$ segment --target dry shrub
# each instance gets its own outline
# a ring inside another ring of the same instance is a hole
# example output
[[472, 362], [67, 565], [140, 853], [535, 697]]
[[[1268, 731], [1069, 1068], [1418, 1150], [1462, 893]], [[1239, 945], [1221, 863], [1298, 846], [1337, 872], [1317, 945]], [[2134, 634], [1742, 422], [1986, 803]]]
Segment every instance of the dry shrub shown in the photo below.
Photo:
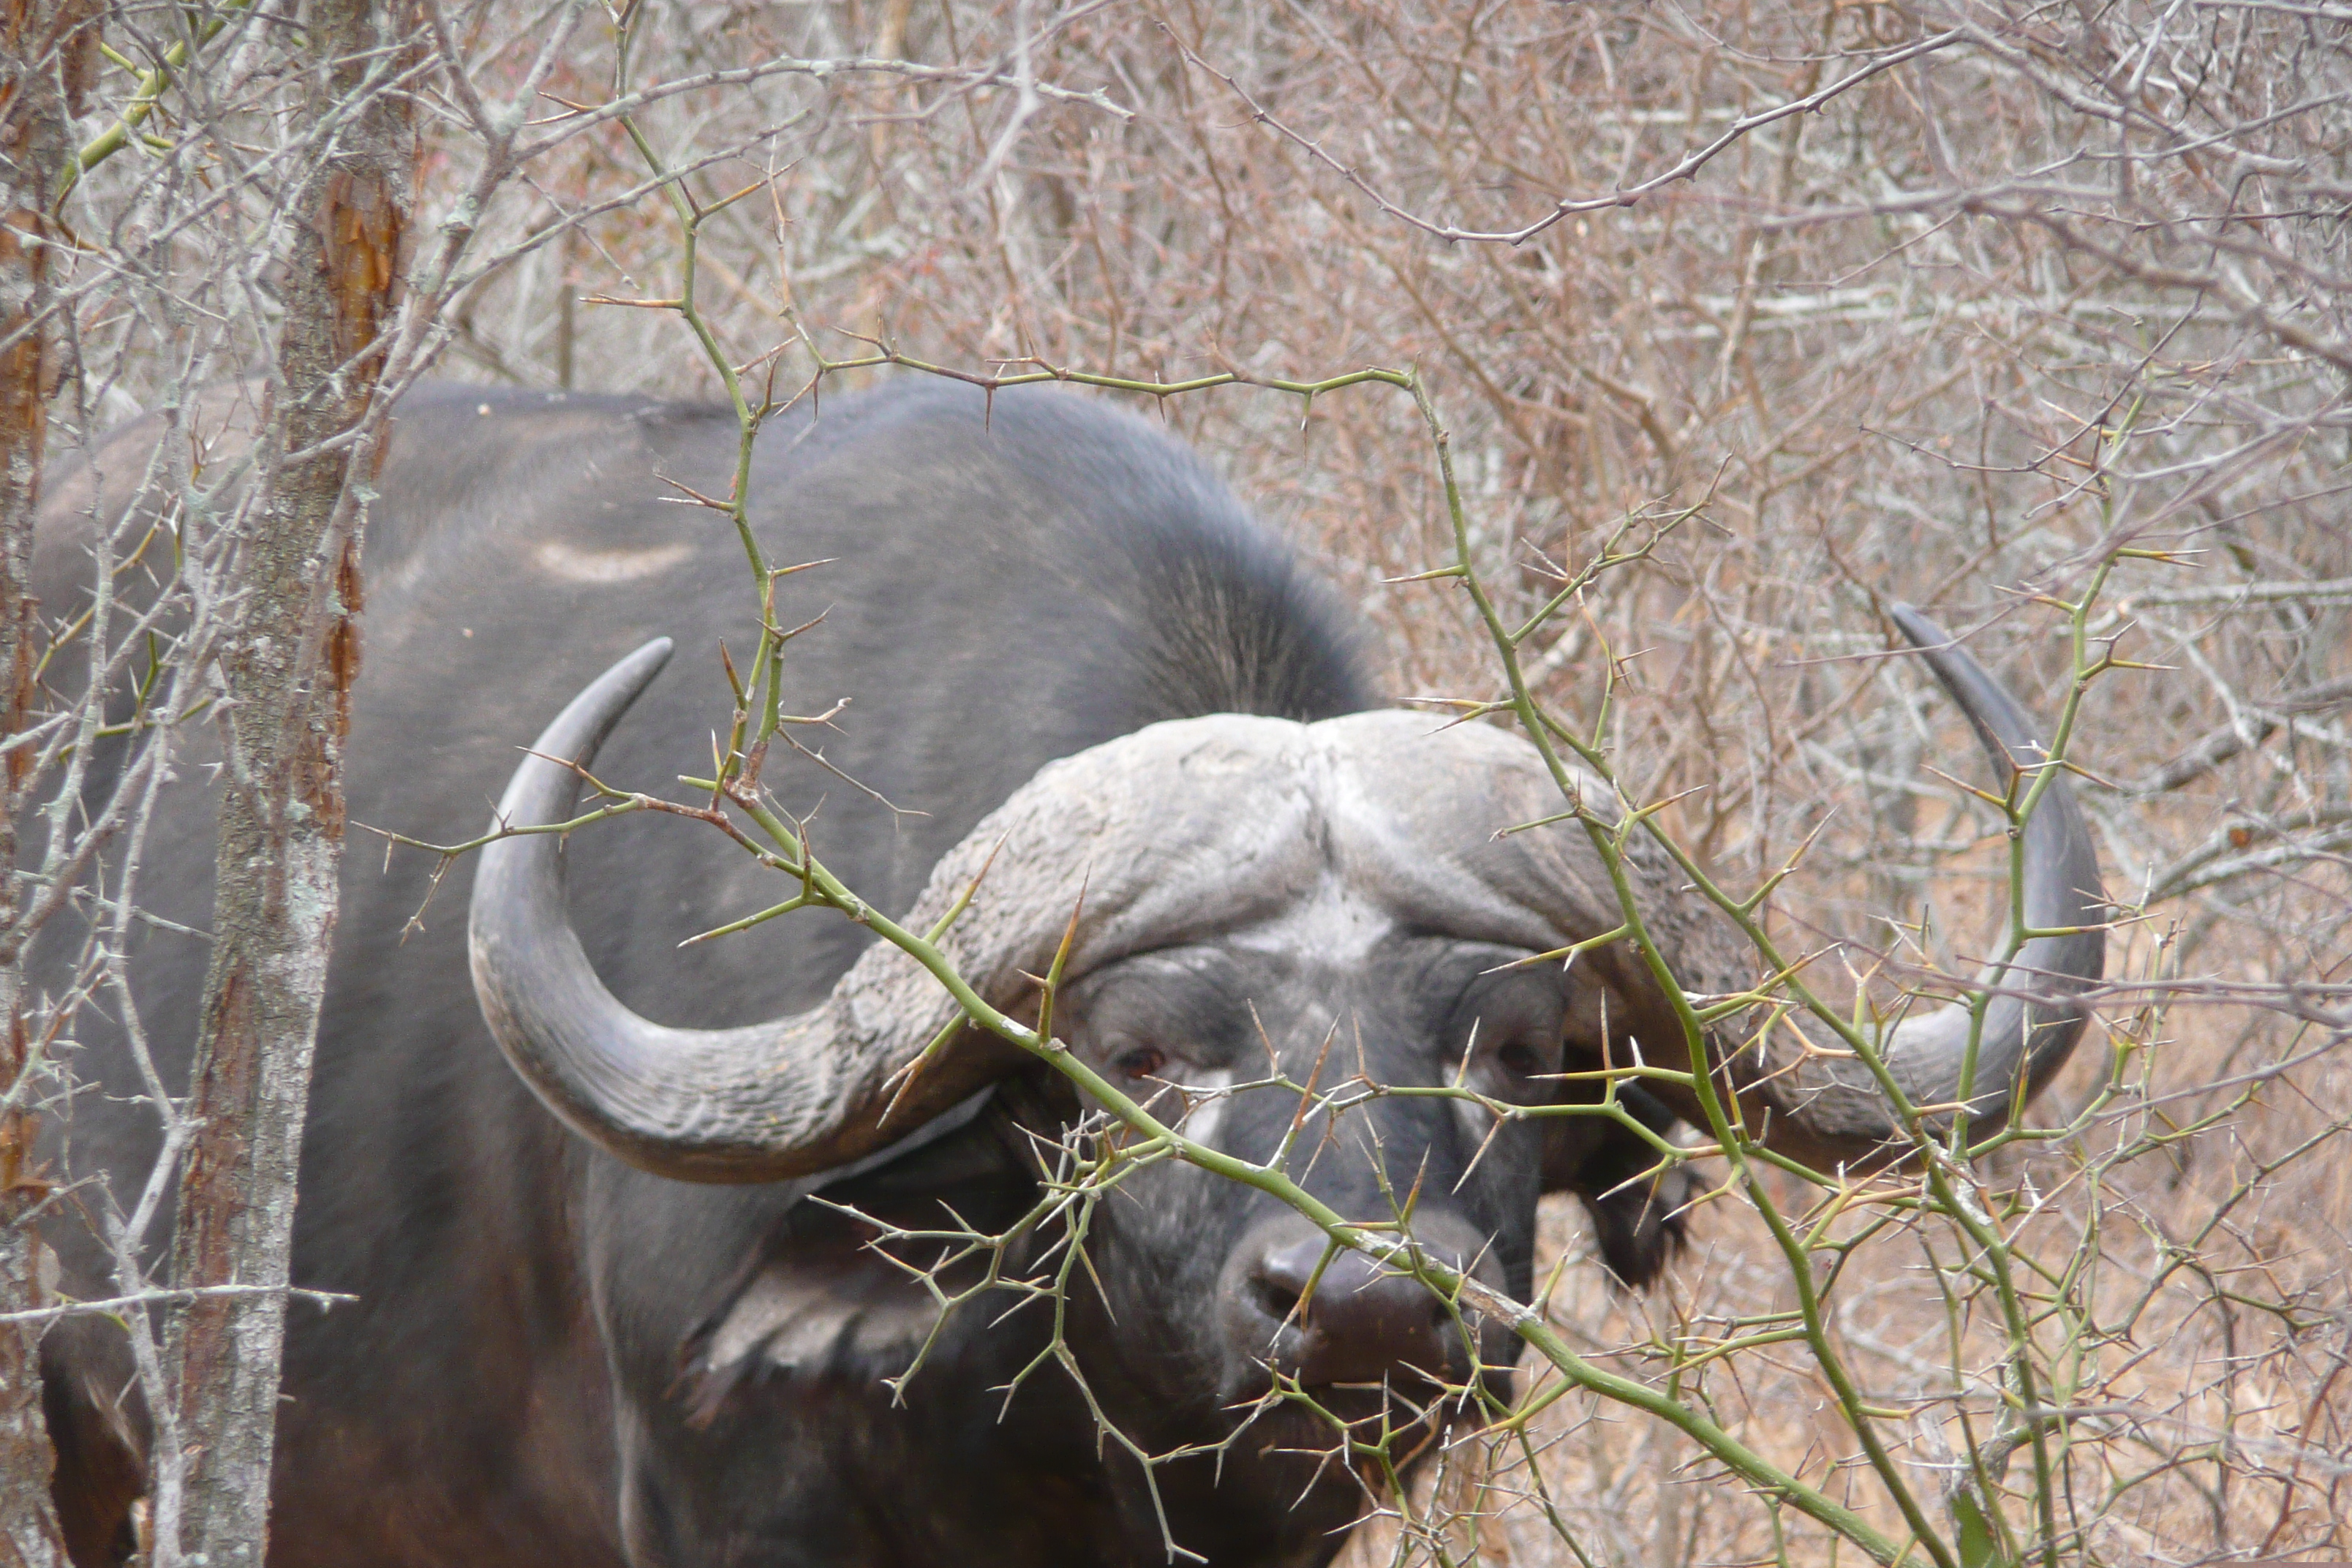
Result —
[[[2116, 1563], [2352, 1553], [2347, 992], [2351, 545], [2345, 528], [2352, 11], [2282, 0], [2126, 0], [2116, 5], [1477, 4], [675, 4], [646, 0], [635, 79], [667, 83], [781, 57], [912, 62], [924, 70], [789, 70], [649, 101], [640, 121], [701, 198], [763, 186], [706, 226], [698, 294], [728, 353], [781, 398], [872, 344], [969, 372], [1047, 364], [1154, 381], [1418, 366], [1451, 427], [1481, 572], [1522, 613], [1628, 520], [1684, 518], [1643, 561], [1608, 574], [1529, 657], [1539, 697], [1589, 721], [1613, 676], [1607, 736], [1629, 787], [1674, 805], [1673, 827], [1737, 887], [1751, 885], [1817, 833], [1778, 918], [1782, 942], [1833, 952], [1815, 972], [1969, 964], [2006, 895], [2000, 820], [1956, 780], [1983, 780], [1964, 731], [1888, 644], [1886, 600], [1927, 605], [2044, 715], [2062, 703], [2072, 671], [2063, 609], [2113, 563], [2089, 628], [2131, 661], [2091, 685], [2073, 758], [2121, 903], [2098, 1024], [2038, 1116], [2079, 1132], [1996, 1157], [2029, 1292], [2052, 1392], [2055, 1553]], [[1392, 583], [1451, 552], [1427, 441], [1407, 401], [1375, 386], [1315, 401], [1232, 388], [1138, 404], [1182, 432], [1364, 609], [1396, 695], [1494, 696], [1495, 658], [1453, 585]], [[672, 313], [583, 300], [662, 298], [677, 286], [677, 231], [611, 122], [556, 146], [485, 226], [486, 245], [541, 236], [464, 300], [446, 371], [526, 384], [711, 395], [710, 374]], [[1355, 1560], [1433, 1552], [1518, 1563], [1831, 1561], [1824, 1533], [1743, 1493], [1697, 1448], [1633, 1414], [1572, 1394], [1535, 1424], [1540, 1458], [1475, 1459], [1414, 1508], [1497, 1512], [1450, 1534], [1367, 1531]], [[1829, 1236], [1858, 1236], [1831, 1300], [1833, 1340], [1930, 1500], [2000, 1424], [2004, 1329], [1948, 1232], [1860, 1204]], [[1751, 1207], [1728, 1191], [1695, 1215], [1697, 1246], [1664, 1290], [1631, 1300], [1572, 1266], [1550, 1310], [1590, 1355], [1636, 1373], [1790, 1299]], [[1802, 1343], [1724, 1356], [1683, 1385], [1745, 1440], [1903, 1536]], [[482, 80], [520, 71], [542, 16], [484, 5], [467, 39]], [[610, 29], [565, 62], [550, 124], [611, 91]], [[2018, 1542], [2041, 1557], [2024, 1455], [2009, 1471]], [[455, 133], [429, 174], [446, 195], [471, 167]], [[1580, 1245], [1566, 1210], [1549, 1219], [1554, 1251]]]

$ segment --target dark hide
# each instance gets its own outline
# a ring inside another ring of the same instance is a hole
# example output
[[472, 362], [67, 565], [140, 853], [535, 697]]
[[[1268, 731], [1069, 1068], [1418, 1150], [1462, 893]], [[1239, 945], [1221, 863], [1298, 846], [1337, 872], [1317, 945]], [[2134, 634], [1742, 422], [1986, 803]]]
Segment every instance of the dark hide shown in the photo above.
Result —
[[[296, 1279], [359, 1300], [291, 1312], [270, 1562], [278, 1564], [1157, 1563], [1166, 1560], [1140, 1468], [1097, 1440], [1068, 1378], [1050, 1366], [1000, 1393], [1046, 1342], [1046, 1313], [984, 1302], [953, 1318], [898, 1406], [882, 1380], [900, 1373], [931, 1323], [922, 1295], [870, 1249], [864, 1223], [782, 1188], [687, 1186], [633, 1172], [570, 1137], [509, 1070], [483, 1026], [467, 978], [462, 868], [404, 941], [433, 863], [353, 832], [302, 1165]], [[1373, 702], [1349, 624], [1198, 461], [1142, 421], [1065, 394], [998, 395], [918, 380], [780, 423], [762, 438], [753, 477], [759, 532], [776, 563], [835, 558], [782, 583], [778, 619], [826, 618], [791, 647], [786, 707], [808, 714], [849, 699], [837, 727], [802, 739], [904, 814], [798, 757], [768, 773], [834, 870], [884, 909], [908, 908], [935, 859], [1045, 763], [1159, 720], [1230, 710], [1314, 720]], [[630, 400], [445, 389], [404, 403], [367, 541], [365, 646], [348, 761], [351, 820], [446, 841], [477, 834], [524, 743], [585, 680], [651, 637], [677, 637], [679, 654], [604, 750], [596, 772], [618, 785], [660, 791], [706, 765], [726, 716], [717, 647], [753, 647], [750, 574], [732, 531], [662, 481], [724, 492], [736, 439], [727, 417]], [[1603, 1044], [1579, 993], [1547, 974], [1479, 978], [1511, 952], [1395, 930], [1359, 948], [1226, 942], [1138, 957], [1074, 982], [1065, 1032], [1108, 1068], [1180, 1078], [1262, 1071], [1269, 1043], [1303, 1079], [1329, 1043], [1324, 1080], [1446, 1081], [1477, 1022], [1474, 1081], [1515, 1099], [1549, 1092], [1528, 1075], [1591, 1062]], [[1273, 1349], [1282, 1287], [1244, 1265], [1290, 1244], [1286, 1210], [1182, 1166], [1160, 1166], [1100, 1206], [1089, 1247], [1105, 1289], [1074, 1293], [1069, 1340], [1105, 1410], [1152, 1450], [1224, 1437], [1267, 1378], [1247, 1346]], [[664, 1024], [730, 1026], [814, 1005], [870, 938], [861, 926], [812, 913], [680, 952], [681, 938], [780, 897], [772, 879], [709, 831], [638, 816], [578, 836], [570, 847], [574, 923], [618, 996]], [[1486, 1130], [1445, 1101], [1391, 1099], [1324, 1128], [1308, 1184], [1346, 1212], [1383, 1218], [1376, 1155], [1401, 1190], [1423, 1178], [1422, 1233], [1513, 1292], [1528, 1289], [1536, 1200], [1545, 1186], [1580, 1190], [1621, 1276], [1650, 1274], [1674, 1235], [1638, 1142], [1591, 1118], [1498, 1137], [1465, 1182]], [[1177, 1542], [1219, 1564], [1319, 1563], [1362, 1501], [1351, 1481], [1281, 1450], [1331, 1442], [1296, 1409], [1267, 1415], [1225, 1458], [1169, 1464], [1158, 1478]], [[1038, 1068], [1004, 1084], [971, 1125], [827, 1194], [899, 1223], [1003, 1225], [1032, 1201], [1034, 1142], [1077, 1109]], [[85, 1568], [122, 1551], [142, 1426], [118, 1330], [78, 1320], [48, 1337], [47, 1400], [63, 1458], [58, 1490]], [[54, 1180], [105, 1179], [127, 1208], [155, 1152], [113, 1006], [92, 1003], [76, 1021], [78, 1094], [47, 1145]], [[210, 743], [194, 724], [147, 844], [141, 901], [165, 921], [204, 928], [212, 879]], [[146, 461], [152, 432], [135, 426], [103, 449], [100, 473], [60, 483], [44, 528], [43, 601], [62, 620], [85, 603], [87, 521]], [[184, 1082], [206, 945], [158, 926], [135, 939], [136, 993], [167, 1082]], [[1296, 1099], [1265, 1091], [1224, 1106], [1213, 1141], [1259, 1156], [1293, 1118]], [[69, 1215], [51, 1228], [73, 1294], [112, 1293], [89, 1228]]]

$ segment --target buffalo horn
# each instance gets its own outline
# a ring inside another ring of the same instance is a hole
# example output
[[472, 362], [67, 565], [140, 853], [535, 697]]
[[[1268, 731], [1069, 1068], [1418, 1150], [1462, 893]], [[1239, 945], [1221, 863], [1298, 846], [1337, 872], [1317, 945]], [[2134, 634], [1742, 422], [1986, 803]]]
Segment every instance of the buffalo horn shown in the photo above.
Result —
[[[2024, 830], [2022, 911], [2028, 929], [2064, 933], [2032, 937], [2010, 965], [1990, 964], [1975, 984], [1987, 997], [1971, 1082], [1962, 1083], [1973, 1019], [1969, 1005], [1955, 1004], [1902, 1017], [1885, 1029], [1879, 1043], [1886, 1068], [1915, 1107], [1947, 1108], [1930, 1122], [1941, 1126], [1963, 1104], [1978, 1134], [1998, 1129], [2017, 1100], [2032, 1098], [2068, 1058], [2088, 1016], [2080, 996], [2104, 974], [2105, 907], [2093, 840], [2063, 770], [2051, 779]], [[1865, 1063], [1847, 1052], [1810, 1050], [1774, 1028], [1759, 1048], [1737, 1054], [1732, 1077], [1768, 1114], [1766, 1142], [1792, 1154], [1823, 1163], [1884, 1158], [1905, 1136]], [[2049, 757], [2019, 703], [1942, 628], [1907, 605], [1895, 605], [1891, 614], [1977, 731], [2001, 785], [2023, 795]]]
[[[1557, 812], [1551, 779], [1526, 740], [1487, 725], [1438, 730], [1427, 717], [1389, 710], [1311, 723], [1228, 714], [1156, 724], [1045, 766], [942, 858], [904, 924], [925, 931], [986, 874], [982, 891], [940, 943], [946, 958], [997, 1008], [1024, 1005], [1084, 899], [1071, 975], [1129, 954], [1281, 921], [1338, 898], [1339, 931], [1415, 928], [1541, 950], [1601, 931], [1616, 919], [1608, 879], [1579, 830], [1500, 831]], [[1023, 1059], [1016, 1048], [971, 1029], [925, 1066], [894, 1104], [895, 1075], [959, 1016], [947, 991], [896, 946], [878, 942], [806, 1013], [736, 1029], [679, 1029], [651, 1023], [618, 1002], [597, 978], [566, 916], [559, 840], [542, 832], [499, 838], [482, 852], [469, 931], [475, 984], [484, 1015], [512, 1066], [556, 1113], [601, 1149], [663, 1176], [710, 1182], [772, 1181], [837, 1168], [872, 1153], [955, 1108]], [[2063, 773], [2050, 780], [2024, 832], [2023, 914], [2038, 936], [1976, 982], [1987, 997], [1971, 1084], [1962, 1083], [1972, 1016], [1962, 1004], [1898, 1018], [1879, 1039], [1887, 1071], [1937, 1125], [1964, 1104], [1974, 1127], [1990, 1129], [2063, 1064], [2087, 1017], [2082, 996], [2103, 974], [2105, 907], [2092, 841]], [[1776, 1148], [1818, 1163], [1885, 1160], [1905, 1137], [1865, 1064], [1847, 1051], [1815, 1047], [1784, 1023], [1741, 1045], [1719, 1037], [1713, 1058]], [[563, 822], [598, 744], [669, 657], [667, 640], [647, 645], [604, 673], [551, 723], [509, 785], [498, 820], [516, 828]], [[2008, 785], [2048, 760], [2021, 709], [1969, 654], [1908, 605], [1894, 615], [1970, 721]], [[1638, 872], [1644, 904], [1676, 970], [1730, 990], [1753, 963], [1650, 855]], [[1654, 1037], [1664, 1005], [1641, 967], [1600, 952], [1584, 971], [1631, 1003], [1627, 1021]]]
[[[616, 1000], [596, 975], [567, 916], [560, 842], [546, 834], [503, 837], [482, 850], [471, 904], [469, 940], [472, 976], [483, 1014], [511, 1066], [555, 1113], [592, 1143], [636, 1166], [675, 1179], [718, 1183], [772, 1181], [849, 1163], [947, 1110], [1003, 1071], [1003, 1059], [984, 1047], [956, 1051], [917, 1079], [886, 1126], [877, 1113], [890, 1097], [886, 1079], [956, 1016], [955, 1004], [935, 982], [884, 943], [866, 953], [818, 1007], [782, 1020], [727, 1029], [674, 1028], [650, 1022]], [[611, 668], [571, 702], [539, 738], [500, 801], [497, 823], [520, 828], [562, 822], [572, 814], [580, 781], [570, 759], [585, 765], [627, 708], [667, 663], [672, 647], [667, 637], [647, 644]]]
[[[902, 1086], [896, 1075], [959, 1019], [959, 1005], [935, 978], [892, 943], [875, 942], [815, 1008], [775, 1021], [727, 1029], [673, 1028], [645, 1019], [614, 997], [596, 974], [567, 917], [560, 841], [543, 831], [500, 837], [481, 852], [468, 925], [472, 972], [481, 1012], [512, 1067], [554, 1112], [597, 1147], [657, 1175], [718, 1184], [776, 1181], [845, 1167], [931, 1123], [1027, 1058], [1015, 1047], [967, 1028]], [[977, 886], [977, 894], [938, 946], [991, 1005], [1012, 1013], [1033, 1001], [1076, 909], [1086, 914], [1071, 971], [1184, 938], [1203, 921], [1250, 921], [1286, 907], [1317, 877], [1313, 741], [1304, 725], [1231, 714], [1152, 726], [1045, 767], [940, 859], [904, 925], [926, 931]], [[541, 827], [567, 820], [578, 794], [578, 771], [669, 657], [666, 638], [639, 648], [585, 689], [539, 737], [501, 798], [497, 822], [510, 828]]]

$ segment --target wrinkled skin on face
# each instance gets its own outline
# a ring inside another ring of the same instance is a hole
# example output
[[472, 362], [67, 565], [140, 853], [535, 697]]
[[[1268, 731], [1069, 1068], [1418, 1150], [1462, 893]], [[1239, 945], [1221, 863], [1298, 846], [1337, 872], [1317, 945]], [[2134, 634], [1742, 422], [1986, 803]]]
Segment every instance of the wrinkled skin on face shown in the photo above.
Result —
[[[1459, 1085], [1505, 1102], [1547, 1100], [1562, 1056], [1563, 996], [1549, 973], [1484, 973], [1523, 955], [1499, 947], [1381, 929], [1357, 952], [1312, 952], [1252, 938], [1139, 956], [1087, 979], [1070, 995], [1073, 1043], [1093, 1066], [1204, 1144], [1256, 1163], [1287, 1152], [1286, 1167], [1310, 1194], [1349, 1219], [1393, 1222], [1411, 1203], [1412, 1235], [1447, 1262], [1517, 1298], [1529, 1290], [1542, 1134], [1532, 1125], [1504, 1126], [1472, 1100], [1371, 1092]], [[1131, 1380], [1207, 1432], [1254, 1416], [1250, 1447], [1332, 1447], [1339, 1435], [1306, 1405], [1265, 1401], [1278, 1379], [1373, 1435], [1386, 1394], [1399, 1420], [1484, 1373], [1498, 1394], [1518, 1347], [1507, 1330], [1469, 1315], [1475, 1347], [1431, 1291], [1349, 1254], [1328, 1258], [1321, 1233], [1276, 1198], [1182, 1163], [1166, 1161], [1135, 1174], [1097, 1220], [1098, 1247], [1118, 1260], [1105, 1271], [1105, 1309], [1130, 1331], [1104, 1342]], [[1318, 1513], [1353, 1516], [1344, 1481], [1317, 1498]], [[1262, 1083], [1277, 1073], [1318, 1097]]]
[[[1313, 1195], [1352, 1220], [1393, 1221], [1410, 1199], [1415, 1237], [1494, 1287], [1519, 1296], [1528, 1289], [1541, 1136], [1533, 1125], [1499, 1127], [1490, 1110], [1470, 1100], [1372, 1092], [1460, 1087], [1501, 1100], [1530, 1104], [1548, 1098], [1560, 1061], [1565, 1003], [1549, 973], [1485, 973], [1524, 955], [1501, 947], [1381, 930], [1359, 954], [1300, 953], [1243, 939], [1135, 957], [1084, 981], [1070, 996], [1074, 1043], [1092, 1065], [1164, 1117], [1192, 1105], [1182, 1130], [1214, 1149], [1261, 1164], [1287, 1150], [1287, 1166]], [[1350, 1353], [1313, 1344], [1316, 1312], [1299, 1310], [1303, 1279], [1284, 1271], [1284, 1255], [1304, 1242], [1309, 1269], [1323, 1260], [1320, 1234], [1275, 1197], [1177, 1162], [1138, 1173], [1126, 1202], [1107, 1205], [1105, 1239], [1159, 1268], [1119, 1274], [1109, 1302], [1119, 1317], [1154, 1322], [1145, 1343], [1181, 1350], [1179, 1373], [1229, 1405], [1265, 1391], [1266, 1363], [1315, 1383], [1379, 1383], [1391, 1360], [1463, 1383], [1472, 1372], [1467, 1348], [1427, 1298], [1426, 1345], [1400, 1330]], [[1307, 1101], [1286, 1087], [1237, 1088], [1277, 1074], [1318, 1092]], [[1485, 1359], [1507, 1363], [1515, 1347], [1507, 1334], [1487, 1336]]]
[[[1084, 1441], [1093, 1419], [1062, 1367], [1037, 1369], [994, 1420], [957, 1422], [958, 1389], [1004, 1385], [1050, 1346], [1050, 1304], [996, 1291], [966, 1303], [938, 1334], [896, 1420], [840, 1421], [914, 1437], [915, 1448], [866, 1458], [867, 1473], [911, 1461], [971, 1485], [935, 1495], [922, 1520], [877, 1507], [871, 1535], [817, 1523], [787, 1501], [778, 1538], [822, 1529], [847, 1559], [915, 1549], [929, 1531], [1034, 1561], [1162, 1561], [1161, 1509], [1179, 1545], [1217, 1563], [1306, 1563], [1328, 1561], [1367, 1501], [1359, 1479], [1327, 1456], [1341, 1442], [1333, 1417], [1374, 1438], [1386, 1415], [1400, 1467], [1465, 1415], [1460, 1395], [1475, 1375], [1506, 1398], [1518, 1343], [1507, 1330], [1467, 1314], [1475, 1348], [1426, 1288], [1346, 1254], [1326, 1260], [1322, 1237], [1279, 1200], [1189, 1164], [1166, 1160], [1127, 1172], [1094, 1212], [1066, 1298], [1066, 1342], [1099, 1409], [1130, 1442], [1155, 1455], [1223, 1445], [1225, 1452], [1158, 1465], [1156, 1505], [1139, 1465], [1112, 1444], [1097, 1462]], [[1410, 1201], [1415, 1238], [1486, 1284], [1521, 1300], [1529, 1293], [1544, 1134], [1535, 1122], [1504, 1124], [1473, 1100], [1373, 1091], [1462, 1088], [1502, 1102], [1536, 1105], [1564, 1098], [1557, 1074], [1600, 1067], [1607, 1016], [1599, 988], [1563, 979], [1556, 963], [1510, 968], [1526, 950], [1410, 931], [1337, 891], [1260, 928], [1120, 959], [1066, 984], [1055, 1029], [1092, 1068], [1209, 1147], [1261, 1163], [1288, 1142], [1287, 1170], [1314, 1195], [1350, 1219], [1390, 1221]], [[730, 1369], [705, 1388], [703, 1433], [754, 1429], [765, 1412], [874, 1404], [874, 1380], [904, 1373], [933, 1321], [918, 1289], [856, 1247], [874, 1234], [840, 1212], [803, 1204], [737, 1305], [696, 1353]], [[905, 1227], [1006, 1226], [1035, 1198], [1031, 1160], [1085, 1110], [1055, 1077], [1034, 1072], [1004, 1089], [989, 1117], [906, 1161], [827, 1190], [827, 1199]], [[1583, 1119], [1599, 1166], [1637, 1173], [1653, 1163], [1645, 1146], [1600, 1119]], [[1055, 1226], [1009, 1250], [1012, 1264], [1050, 1270], [1065, 1232]], [[1034, 1507], [1056, 1518], [1050, 1542], [1008, 1525]], [[787, 1275], [826, 1306], [793, 1316]], [[936, 1244], [889, 1249], [914, 1268], [939, 1258]], [[1059, 1472], [1069, 1495], [1040, 1496], [1039, 1473]]]

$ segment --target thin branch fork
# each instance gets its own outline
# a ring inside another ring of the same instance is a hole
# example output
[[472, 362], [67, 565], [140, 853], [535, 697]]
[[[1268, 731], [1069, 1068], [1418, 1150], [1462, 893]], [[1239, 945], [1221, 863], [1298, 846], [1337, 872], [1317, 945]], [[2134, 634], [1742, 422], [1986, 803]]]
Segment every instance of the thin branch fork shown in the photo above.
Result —
[[1163, 21], [1159, 25], [1187, 63], [1221, 81], [1249, 110], [1252, 117], [1341, 177], [1388, 216], [1442, 240], [1518, 246], [1575, 214], [1634, 206], [1645, 197], [1676, 183], [1692, 179], [1714, 158], [1757, 130], [1785, 119], [1816, 110], [1853, 88], [1900, 65], [1943, 50], [1968, 35], [1955, 27], [1869, 58], [1836, 81], [1800, 98], [1741, 117], [1711, 141], [1689, 152], [1667, 170], [1604, 196], [1562, 197], [1545, 215], [1514, 228], [1492, 230], [1469, 229], [1424, 218], [1391, 200], [1350, 165], [1337, 159], [1318, 142], [1291, 128], [1261, 103], [1231, 75], [1206, 61]]

